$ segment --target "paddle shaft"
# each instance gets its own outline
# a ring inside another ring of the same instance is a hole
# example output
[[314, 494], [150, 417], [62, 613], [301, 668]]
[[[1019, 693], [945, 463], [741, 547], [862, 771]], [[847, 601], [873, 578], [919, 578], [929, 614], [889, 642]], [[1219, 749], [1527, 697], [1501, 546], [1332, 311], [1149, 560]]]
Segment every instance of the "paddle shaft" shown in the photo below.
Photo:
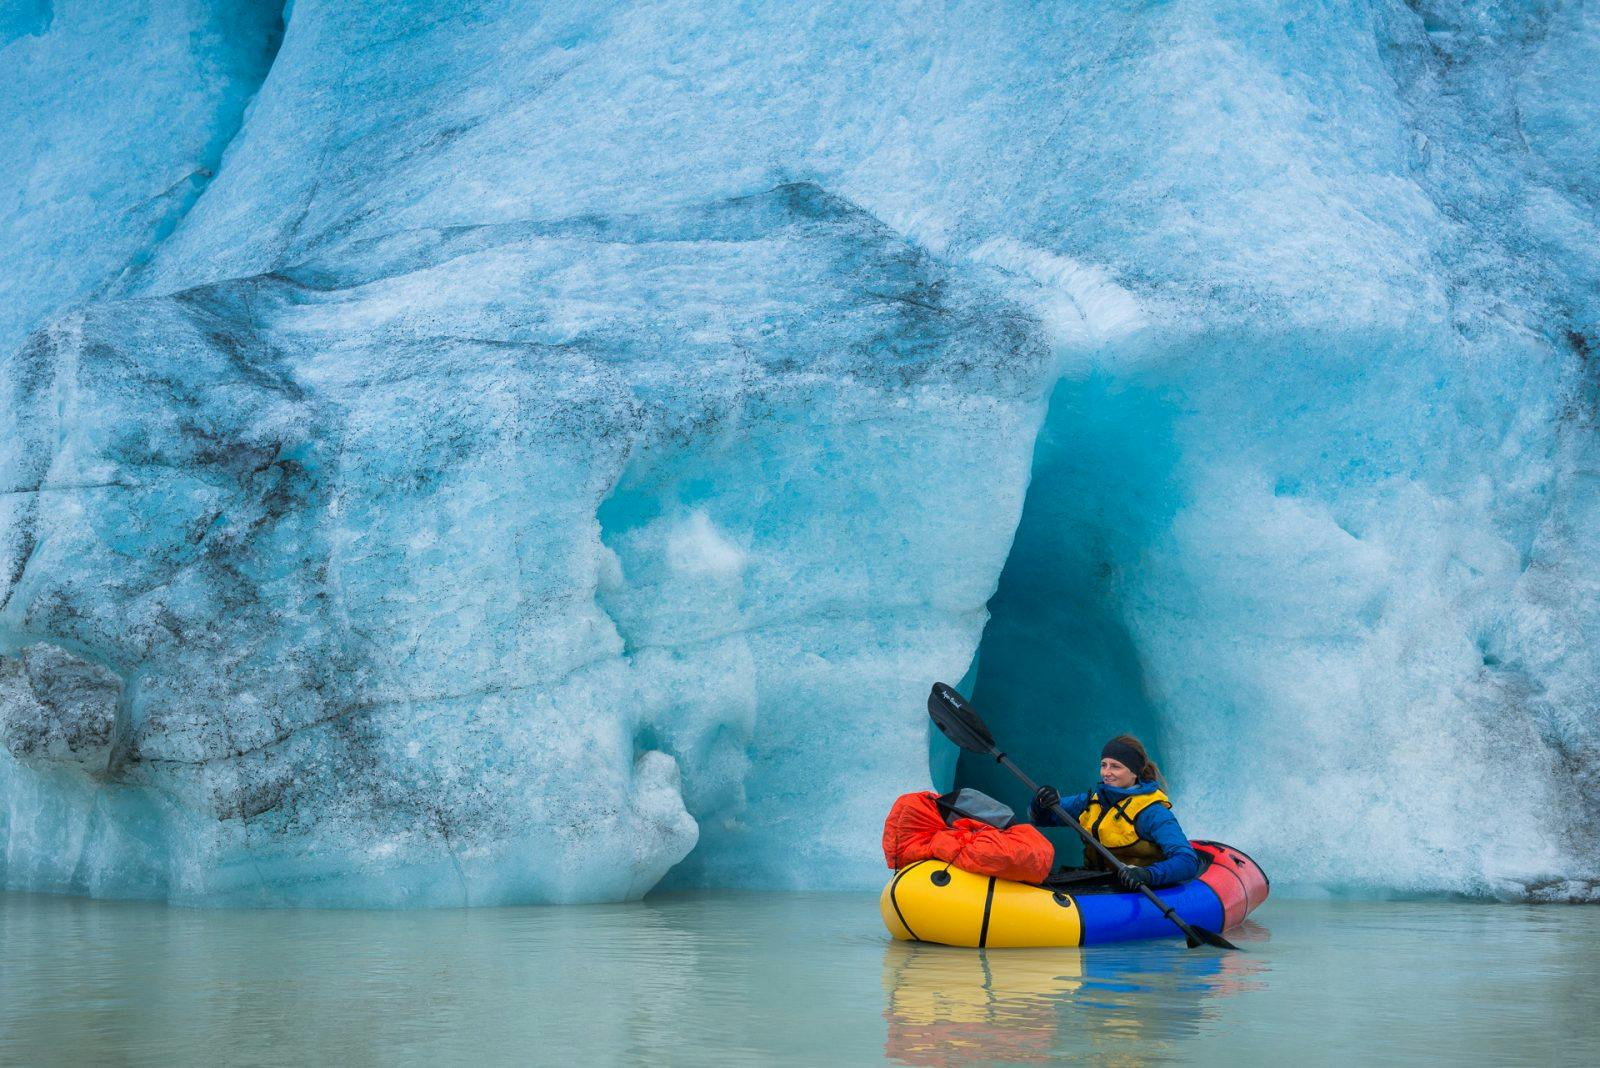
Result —
[[[1058, 803], [1052, 806], [1052, 810], [1060, 821], [1077, 832], [1087, 846], [1092, 848], [1119, 873], [1127, 867]], [[1150, 887], [1141, 884], [1137, 886], [1138, 891], [1160, 909], [1165, 917], [1179, 928], [1194, 945], [1202, 941], [1189, 924], [1175, 914], [1171, 906], [1158, 897]], [[1037, 794], [1039, 787], [1004, 753], [995, 747], [990, 750], [995, 759], [1024, 784], [1031, 794]]]

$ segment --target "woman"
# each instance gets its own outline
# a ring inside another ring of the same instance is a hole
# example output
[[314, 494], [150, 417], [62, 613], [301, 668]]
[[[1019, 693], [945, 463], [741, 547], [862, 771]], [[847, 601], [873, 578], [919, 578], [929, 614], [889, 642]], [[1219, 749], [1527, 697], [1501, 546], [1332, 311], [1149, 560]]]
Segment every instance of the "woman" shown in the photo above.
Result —
[[[1091, 792], [1064, 798], [1051, 786], [1040, 787], [1029, 810], [1035, 826], [1062, 826], [1052, 809], [1057, 803], [1127, 867], [1119, 872], [1119, 880], [1132, 890], [1140, 885], [1156, 887], [1172, 885], [1195, 877], [1199, 871], [1199, 859], [1171, 810], [1159, 770], [1136, 737], [1124, 734], [1109, 740], [1103, 748], [1100, 764], [1101, 785]], [[1107, 865], [1096, 850], [1085, 847], [1086, 862], [1092, 868], [1106, 869]]]

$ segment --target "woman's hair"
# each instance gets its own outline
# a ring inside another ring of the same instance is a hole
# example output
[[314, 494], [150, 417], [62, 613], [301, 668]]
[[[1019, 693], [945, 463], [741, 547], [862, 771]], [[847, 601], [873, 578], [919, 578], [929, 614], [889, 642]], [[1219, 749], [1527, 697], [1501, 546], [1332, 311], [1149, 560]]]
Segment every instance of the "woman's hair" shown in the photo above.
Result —
[[1141, 763], [1139, 767], [1131, 767], [1139, 781], [1154, 781], [1165, 790], [1166, 783], [1158, 766], [1149, 757], [1145, 747], [1141, 741], [1131, 734], [1122, 734], [1115, 737], [1110, 741], [1130, 748], [1137, 753]]

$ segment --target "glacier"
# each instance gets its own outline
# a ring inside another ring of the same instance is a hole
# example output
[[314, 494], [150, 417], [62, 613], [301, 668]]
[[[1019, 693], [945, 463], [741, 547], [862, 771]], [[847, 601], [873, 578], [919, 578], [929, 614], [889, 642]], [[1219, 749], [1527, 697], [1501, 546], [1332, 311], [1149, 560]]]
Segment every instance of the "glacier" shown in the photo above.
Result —
[[0, 879], [6, 887], [215, 904], [420, 906], [631, 899], [657, 886], [861, 888], [881, 879], [877, 824], [897, 792], [960, 780], [1017, 799], [993, 769], [930, 740], [921, 702], [931, 680], [961, 680], [1022, 766], [1065, 787], [1082, 781], [1105, 734], [1132, 727], [1154, 745], [1190, 833], [1240, 844], [1280, 882], [1310, 891], [1592, 899], [1600, 885], [1600, 599], [1597, 419], [1600, 14], [1578, 2], [739, 4], [674, 0], [537, 9], [514, 3], [25, 0], [0, 14], [0, 128], [11, 145], [0, 174]]

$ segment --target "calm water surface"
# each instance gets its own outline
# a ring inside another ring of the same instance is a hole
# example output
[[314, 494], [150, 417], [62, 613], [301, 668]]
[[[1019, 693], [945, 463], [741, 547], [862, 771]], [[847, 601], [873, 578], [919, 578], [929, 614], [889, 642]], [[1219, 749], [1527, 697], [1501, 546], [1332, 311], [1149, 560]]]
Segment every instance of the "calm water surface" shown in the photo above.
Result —
[[1074, 950], [975, 951], [892, 943], [882, 930], [874, 896], [719, 893], [660, 897], [638, 905], [421, 912], [195, 911], [153, 905], [0, 894], [0, 1064], [750, 1063], [944, 1065], [1064, 1061], [1090, 1064], [1187, 1062], [1600, 1064], [1600, 908], [1470, 904], [1270, 901], [1235, 937], [1249, 952], [1187, 951], [1178, 941]]

